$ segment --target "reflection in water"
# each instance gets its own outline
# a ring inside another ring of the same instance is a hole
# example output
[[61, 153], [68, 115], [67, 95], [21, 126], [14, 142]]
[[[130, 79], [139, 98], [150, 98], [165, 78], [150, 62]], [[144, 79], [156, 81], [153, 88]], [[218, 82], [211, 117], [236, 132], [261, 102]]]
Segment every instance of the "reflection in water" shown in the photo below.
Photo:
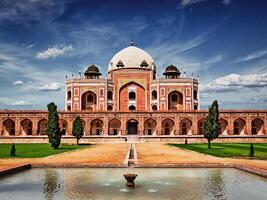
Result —
[[213, 200], [211, 199], [218, 200], [224, 200], [226, 199], [225, 195], [226, 191], [225, 184], [223, 179], [222, 172], [221, 170], [213, 170], [208, 174], [206, 179], [204, 181], [203, 194], [204, 192], [204, 199], [206, 199]]
[[99, 200], [112, 199], [119, 200], [146, 200], [150, 199], [157, 200], [193, 200], [211, 200], [215, 199], [222, 200], [226, 199], [237, 200], [250, 200], [254, 199], [261, 200], [266, 200], [267, 183], [267, 179], [244, 172], [234, 169], [153, 169], [141, 168], [135, 169], [134, 173], [138, 174], [138, 178], [134, 189], [130, 189], [126, 188], [123, 174], [127, 173], [129, 169], [119, 168], [105, 168], [89, 169], [85, 168], [77, 169], [60, 169], [33, 169], [0, 179], [0, 200], [13, 199], [17, 199], [18, 196], [20, 200], [38, 199], [57, 200], [57, 199], [72, 200], [90, 199]]
[[57, 171], [56, 171], [52, 169], [48, 169], [50, 170], [45, 170], [43, 176], [43, 192], [47, 200], [52, 200], [55, 193], [57, 193], [59, 191], [60, 185], [58, 182], [58, 177]]

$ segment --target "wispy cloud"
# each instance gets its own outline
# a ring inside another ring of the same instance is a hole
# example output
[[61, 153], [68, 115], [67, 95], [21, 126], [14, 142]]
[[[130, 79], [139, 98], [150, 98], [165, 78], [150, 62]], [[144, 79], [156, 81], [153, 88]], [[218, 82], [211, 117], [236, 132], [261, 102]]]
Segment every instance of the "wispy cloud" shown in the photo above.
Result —
[[207, 1], [205, 0], [182, 0], [180, 3], [181, 6], [187, 6], [192, 4], [196, 4], [197, 3]]
[[239, 58], [232, 62], [233, 63], [237, 63], [242, 62], [249, 61], [263, 57], [267, 55], [267, 50], [266, 49], [264, 50], [259, 51], [255, 52], [254, 52], [244, 57]]
[[38, 52], [36, 56], [38, 59], [42, 59], [45, 60], [43, 59], [55, 58], [59, 56], [63, 55], [69, 52], [73, 51], [73, 49], [72, 45], [64, 46], [61, 47], [57, 45], [54, 45], [56, 46], [47, 49], [47, 50], [40, 52]]
[[221, 2], [225, 5], [229, 5], [231, 2], [231, 0], [224, 0]]
[[[202, 3], [200, 2], [205, 2], [208, 0], [181, 0], [180, 5], [181, 6], [183, 7], [188, 6], [193, 4]], [[222, 4], [227, 5], [229, 5], [231, 1], [232, 0], [217, 0], [222, 2]]]

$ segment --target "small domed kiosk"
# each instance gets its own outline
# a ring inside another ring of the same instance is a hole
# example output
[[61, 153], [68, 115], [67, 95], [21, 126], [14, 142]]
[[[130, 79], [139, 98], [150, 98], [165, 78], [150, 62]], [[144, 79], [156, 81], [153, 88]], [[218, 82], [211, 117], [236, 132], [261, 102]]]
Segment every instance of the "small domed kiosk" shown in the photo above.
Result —
[[166, 76], [166, 78], [171, 79], [180, 78], [180, 74], [181, 74], [179, 70], [178, 70], [176, 66], [172, 65], [171, 65], [167, 67], [166, 66], [165, 72], [162, 74]]
[[103, 75], [101, 74], [98, 67], [94, 65], [92, 65], [88, 67], [84, 74], [86, 79], [99, 79], [99, 76]]

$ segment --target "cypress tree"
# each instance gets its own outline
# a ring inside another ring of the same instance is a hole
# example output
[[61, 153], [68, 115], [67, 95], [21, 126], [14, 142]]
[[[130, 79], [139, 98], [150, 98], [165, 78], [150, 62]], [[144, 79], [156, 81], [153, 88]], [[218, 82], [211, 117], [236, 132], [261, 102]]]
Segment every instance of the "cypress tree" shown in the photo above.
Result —
[[47, 105], [48, 109], [48, 119], [47, 132], [49, 140], [50, 144], [51, 142], [51, 147], [55, 148], [53, 149], [58, 149], [59, 145], [60, 147], [61, 138], [61, 134], [62, 136], [59, 126], [59, 119], [57, 111], [57, 106], [53, 103], [55, 102], [52, 102]]
[[252, 143], [250, 145], [250, 151], [249, 155], [250, 157], [254, 157], [254, 147]]
[[16, 150], [14, 142], [11, 147], [10, 154], [12, 156], [16, 156]]
[[209, 112], [206, 118], [205, 118], [203, 130], [204, 134], [204, 136], [208, 141], [208, 147], [210, 150], [211, 146], [211, 141], [217, 138], [219, 135], [220, 128], [219, 115], [218, 103], [216, 99], [212, 104], [210, 108], [209, 107]]
[[81, 139], [84, 133], [83, 125], [81, 120], [79, 116], [77, 116], [73, 123], [73, 127], [72, 132], [73, 136], [75, 136], [77, 140], [77, 145], [79, 145], [79, 143], [80, 137]]

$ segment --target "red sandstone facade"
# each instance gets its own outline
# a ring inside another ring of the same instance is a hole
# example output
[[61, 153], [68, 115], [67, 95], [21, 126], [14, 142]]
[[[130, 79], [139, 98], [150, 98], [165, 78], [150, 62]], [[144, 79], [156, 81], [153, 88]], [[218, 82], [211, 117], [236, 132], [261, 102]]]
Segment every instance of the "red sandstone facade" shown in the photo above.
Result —
[[[171, 138], [178, 137], [190, 137], [195, 136], [202, 137], [203, 120], [208, 112], [199, 110], [199, 83], [197, 78], [183, 76], [176, 67], [172, 65], [168, 66], [164, 72], [165, 78], [161, 78], [157, 75], [155, 62], [151, 56], [144, 51], [134, 46], [130, 46], [120, 51], [113, 57], [109, 63], [108, 74], [107, 78], [100, 78], [101, 74], [96, 66], [92, 65], [86, 71], [84, 76], [74, 77], [70, 79], [66, 79], [66, 88], [65, 111], [59, 111], [60, 121], [60, 127], [65, 130], [65, 137], [71, 136], [73, 120], [79, 115], [83, 121], [85, 133], [85, 137], [112, 137], [110, 138], [132, 135], [136, 135], [140, 137], [167, 137]], [[220, 110], [221, 130], [221, 137], [225, 136], [264, 137], [267, 135], [267, 110]], [[0, 128], [1, 138], [15, 137], [39, 137], [46, 135], [47, 115], [47, 111], [0, 111]]]

